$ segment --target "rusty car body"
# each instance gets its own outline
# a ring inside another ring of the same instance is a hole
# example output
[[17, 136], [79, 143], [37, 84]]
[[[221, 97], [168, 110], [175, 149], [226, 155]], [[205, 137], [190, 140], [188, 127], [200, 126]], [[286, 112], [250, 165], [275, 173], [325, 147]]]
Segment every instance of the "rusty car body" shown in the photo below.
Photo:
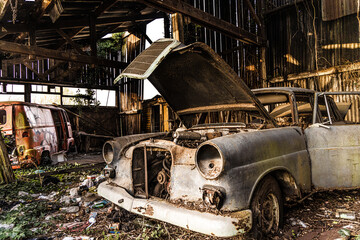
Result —
[[[205, 44], [199, 42], [185, 47], [175, 40], [159, 40], [136, 58], [120, 76], [145, 79], [149, 79], [180, 118], [184, 126], [171, 133], [160, 133], [144, 134], [121, 137], [105, 143], [103, 153], [107, 166], [104, 171], [110, 180], [98, 186], [98, 193], [124, 209], [132, 212], [161, 220], [202, 233], [225, 237], [232, 236], [246, 232], [253, 228], [259, 227], [268, 232], [278, 228], [281, 224], [282, 214], [282, 194], [289, 198], [297, 197], [311, 189], [310, 161], [302, 129], [297, 126], [278, 128], [276, 122], [247, 86], [227, 64]], [[208, 112], [221, 111], [236, 111], [241, 122], [233, 123], [205, 124], [201, 119]], [[265, 207], [268, 211], [265, 217], [262, 213]]]
[[[360, 163], [360, 129], [358, 125], [348, 124], [343, 120], [347, 110], [340, 111], [338, 106], [328, 94], [300, 88], [273, 88], [250, 90], [238, 76], [222, 59], [203, 43], [195, 43], [185, 47], [175, 40], [158, 40], [135, 59], [118, 78], [126, 77], [143, 79], [148, 78], [180, 118], [183, 126], [170, 133], [153, 133], [120, 137], [106, 143], [103, 148], [103, 156], [107, 165], [104, 170], [109, 180], [98, 187], [98, 193], [124, 209], [138, 214], [168, 222], [188, 229], [206, 234], [227, 237], [243, 233], [252, 229], [261, 236], [278, 230], [282, 223], [283, 201], [299, 197], [312, 190], [312, 184], [317, 188], [331, 188], [360, 186], [359, 175], [353, 166]], [[236, 118], [237, 122], [227, 121], [215, 124], [207, 124], [205, 120], [209, 113], [218, 111], [233, 113], [228, 119]]]
[[69, 118], [67, 114], [63, 109], [53, 106], [42, 105], [22, 102], [0, 102], [0, 126], [5, 136], [9, 140], [8, 149], [13, 170], [25, 166], [30, 166], [34, 164], [40, 164], [41, 162], [50, 161], [54, 154], [68, 151], [74, 144], [74, 139], [72, 134], [72, 130]]

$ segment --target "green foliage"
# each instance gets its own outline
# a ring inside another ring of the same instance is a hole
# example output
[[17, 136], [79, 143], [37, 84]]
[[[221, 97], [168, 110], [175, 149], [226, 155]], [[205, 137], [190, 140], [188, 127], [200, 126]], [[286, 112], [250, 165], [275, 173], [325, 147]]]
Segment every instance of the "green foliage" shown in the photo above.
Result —
[[143, 230], [142, 234], [136, 239], [140, 239], [151, 240], [156, 239], [162, 239], [165, 237], [166, 233], [166, 232], [161, 225], [162, 224], [157, 224], [156, 226], [152, 228], [144, 227]]
[[86, 106], [91, 107], [98, 107], [100, 104], [100, 102], [96, 100], [95, 95], [95, 91], [92, 89], [86, 89], [86, 93], [85, 94], [81, 94], [79, 89], [78, 88], [77, 93], [74, 97], [71, 98], [74, 102], [80, 113], [82, 107]]
[[103, 41], [99, 41], [97, 44], [97, 48], [98, 56], [102, 57], [106, 57], [108, 54], [109, 53], [113, 52], [122, 51], [125, 46], [124, 32], [120, 32], [122, 33], [116, 33], [112, 34], [112, 38]]
[[4, 212], [0, 215], [0, 222], [8, 224], [14, 224], [14, 228], [10, 229], [1, 229], [0, 234], [0, 239], [22, 239], [37, 235], [41, 233], [43, 234], [47, 225], [43, 224], [41, 220], [45, 217], [46, 212], [48, 212], [47, 206], [47, 202], [34, 202], [26, 204], [20, 204], [20, 207], [16, 210]]

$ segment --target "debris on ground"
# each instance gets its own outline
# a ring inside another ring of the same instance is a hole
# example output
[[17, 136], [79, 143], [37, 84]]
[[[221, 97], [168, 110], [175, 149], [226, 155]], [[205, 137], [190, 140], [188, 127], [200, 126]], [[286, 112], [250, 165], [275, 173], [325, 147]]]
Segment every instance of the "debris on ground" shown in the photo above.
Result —
[[[79, 171], [79, 166], [74, 164], [78, 172], [71, 172], [71, 166], [65, 166], [69, 171], [58, 174], [45, 176], [41, 178], [26, 178], [27, 174], [33, 174], [33, 169], [14, 171], [18, 181], [11, 184], [0, 186], [0, 239], [65, 239], [70, 240], [93, 239], [184, 239], [221, 239], [197, 233], [162, 222], [136, 215], [119, 208], [115, 205], [99, 196], [96, 191], [97, 185], [106, 180], [100, 169], [94, 169], [88, 168], [83, 171]], [[316, 192], [302, 201], [285, 205], [284, 214], [284, 227], [278, 234], [270, 235], [267, 239], [299, 239], [303, 240], [312, 239], [360, 239], [360, 189], [339, 191]], [[52, 165], [53, 171], [58, 171], [62, 167]], [[46, 166], [45, 173], [52, 172], [51, 167]], [[251, 239], [251, 235], [244, 238]], [[48, 183], [44, 184], [46, 178]], [[240, 239], [237, 237], [229, 239]]]

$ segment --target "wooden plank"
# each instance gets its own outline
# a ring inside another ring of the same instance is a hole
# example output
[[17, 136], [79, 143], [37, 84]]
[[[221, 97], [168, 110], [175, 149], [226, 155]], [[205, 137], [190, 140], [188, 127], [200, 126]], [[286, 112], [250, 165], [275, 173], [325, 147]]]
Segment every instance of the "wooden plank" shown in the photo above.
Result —
[[3, 41], [0, 41], [0, 51], [30, 55], [34, 55], [47, 58], [62, 60], [72, 62], [76, 62], [88, 64], [93, 64], [97, 65], [117, 68], [121, 69], [125, 68], [128, 64], [126, 63], [113, 61], [111, 60], [98, 58], [96, 57], [81, 55], [77, 55], [61, 51], [42, 48], [34, 46], [27, 46], [20, 44]]
[[262, 46], [266, 44], [266, 40], [262, 37], [249, 32], [230, 23], [220, 19], [212, 15], [194, 7], [180, 0], [138, 0], [138, 1], [155, 8], [171, 13], [178, 12], [190, 17], [193, 21], [197, 22], [202, 25], [205, 26], [234, 38], [238, 39], [243, 42]]
[[[352, 71], [356, 71], [360, 70], [360, 62], [332, 67], [322, 70], [307, 72], [305, 72], [297, 74], [289, 74], [287, 77], [287, 81], [292, 81], [304, 79], [308, 78], [317, 77], [334, 74], [337, 74], [343, 72]], [[278, 77], [268, 80], [272, 83], [276, 83], [285, 81], [283, 77]]]

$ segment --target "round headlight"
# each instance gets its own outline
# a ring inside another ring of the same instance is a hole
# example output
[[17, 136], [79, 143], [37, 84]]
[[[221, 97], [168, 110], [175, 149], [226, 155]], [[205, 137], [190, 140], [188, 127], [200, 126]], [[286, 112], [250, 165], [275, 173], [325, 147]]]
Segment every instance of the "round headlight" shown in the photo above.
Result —
[[113, 141], [108, 141], [104, 144], [103, 149], [103, 156], [104, 160], [107, 164], [111, 164], [109, 163], [113, 162], [115, 156], [116, 148]]
[[221, 152], [217, 147], [217, 146], [207, 143], [208, 144], [201, 145], [198, 149], [196, 153], [196, 166], [202, 176], [203, 176], [207, 179], [214, 179], [218, 177], [221, 173], [223, 171], [224, 165], [224, 160]]

